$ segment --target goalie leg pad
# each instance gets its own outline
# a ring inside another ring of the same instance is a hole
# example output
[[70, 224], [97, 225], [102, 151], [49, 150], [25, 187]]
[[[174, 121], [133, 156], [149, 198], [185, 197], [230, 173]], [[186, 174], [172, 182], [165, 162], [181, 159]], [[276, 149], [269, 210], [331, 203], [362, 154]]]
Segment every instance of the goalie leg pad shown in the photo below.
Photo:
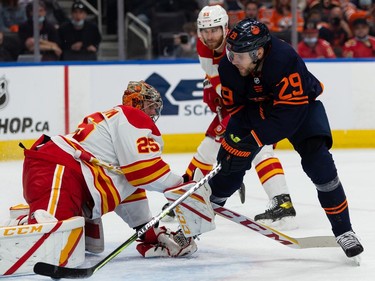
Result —
[[[84, 245], [84, 237], [83, 233], [84, 219], [81, 217], [74, 217], [67, 220], [33, 224], [28, 224], [13, 226], [0, 227], [0, 275], [17, 275], [32, 274], [35, 263], [42, 261], [45, 262], [63, 266], [76, 267], [82, 264], [85, 258]], [[36, 215], [42, 217], [44, 217], [43, 213]]]
[[[211, 190], [208, 184], [205, 184], [188, 197], [179, 205], [175, 209], [175, 213], [185, 237], [193, 237], [205, 232], [207, 232], [215, 229], [214, 214], [210, 201]], [[168, 201], [171, 203], [178, 199], [182, 195], [194, 185], [197, 183], [191, 182], [165, 191], [164, 194]]]

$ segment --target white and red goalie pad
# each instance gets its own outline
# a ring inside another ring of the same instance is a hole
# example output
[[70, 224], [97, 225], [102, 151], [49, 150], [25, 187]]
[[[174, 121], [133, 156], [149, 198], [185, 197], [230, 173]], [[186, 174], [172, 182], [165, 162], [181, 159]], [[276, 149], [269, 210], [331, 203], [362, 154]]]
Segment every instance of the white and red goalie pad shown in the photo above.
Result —
[[34, 265], [41, 261], [61, 266], [76, 267], [84, 263], [85, 255], [84, 226], [85, 222], [83, 217], [74, 217], [67, 220], [46, 223], [0, 227], [0, 276], [32, 274]]
[[[186, 198], [183, 202], [174, 209], [175, 213], [185, 237], [193, 237], [202, 233], [210, 231], [216, 228], [214, 220], [215, 215], [209, 199], [211, 194], [211, 190], [207, 183], [198, 189], [190, 196]], [[181, 196], [195, 184], [195, 181], [186, 183], [176, 187], [165, 190], [164, 195], [170, 204]], [[194, 174], [194, 180], [199, 181], [198, 180], [203, 177], [201, 170], [197, 168]]]

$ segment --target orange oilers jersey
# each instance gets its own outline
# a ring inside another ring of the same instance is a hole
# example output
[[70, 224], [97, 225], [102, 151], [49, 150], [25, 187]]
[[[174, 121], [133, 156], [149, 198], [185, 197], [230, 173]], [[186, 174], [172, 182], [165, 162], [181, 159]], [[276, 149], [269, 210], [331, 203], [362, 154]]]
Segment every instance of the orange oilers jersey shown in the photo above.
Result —
[[197, 51], [199, 58], [200, 64], [203, 70], [206, 74], [206, 78], [210, 81], [213, 87], [220, 96], [221, 96], [221, 85], [218, 70], [218, 66], [220, 61], [225, 55], [225, 47], [221, 54], [217, 54], [212, 50], [211, 50], [203, 43], [201, 39], [197, 40]]
[[[108, 169], [80, 159], [81, 169], [94, 202], [92, 218], [96, 218], [115, 209], [120, 203], [133, 194], [138, 196], [133, 196], [132, 201], [145, 199], [144, 192], [136, 193], [136, 189], [143, 189], [162, 192], [166, 189], [182, 183], [182, 177], [171, 172], [169, 165], [163, 161], [161, 157], [163, 146], [163, 140], [157, 127], [150, 117], [141, 110], [121, 105], [104, 112], [97, 112], [86, 117], [74, 133], [64, 136], [55, 136], [51, 140], [65, 151], [74, 157], [76, 150], [85, 151], [101, 161], [120, 167], [122, 172], [118, 173]], [[139, 198], [142, 194], [143, 198]]]
[[[292, 25], [292, 13], [290, 12], [286, 15], [282, 15], [278, 13], [276, 9], [274, 9], [270, 18], [270, 31], [273, 32], [280, 32], [290, 28]], [[297, 29], [298, 33], [303, 31], [304, 21], [301, 11], [297, 10]]]

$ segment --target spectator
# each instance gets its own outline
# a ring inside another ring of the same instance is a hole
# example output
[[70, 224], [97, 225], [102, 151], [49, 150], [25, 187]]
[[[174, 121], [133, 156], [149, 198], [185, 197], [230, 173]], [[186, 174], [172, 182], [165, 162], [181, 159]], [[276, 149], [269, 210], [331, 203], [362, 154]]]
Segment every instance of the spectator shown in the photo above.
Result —
[[341, 0], [307, 0], [307, 4], [305, 9], [304, 12], [305, 16], [311, 12], [313, 10], [318, 10], [321, 15], [322, 20], [326, 22], [328, 22], [330, 17], [331, 10], [335, 7], [340, 7], [340, 1], [343, 1]]
[[18, 55], [20, 51], [20, 46], [19, 42], [18, 37], [10, 36], [6, 36], [1, 30], [0, 32], [0, 61], [3, 62], [17, 61]]
[[78, 1], [73, 3], [71, 11], [72, 15], [71, 22], [63, 24], [59, 29], [59, 33], [61, 40], [61, 44], [63, 52], [62, 60], [67, 61], [67, 60], [72, 61], [82, 60], [86, 61], [90, 60], [93, 61], [97, 60], [97, 53], [101, 40], [101, 36], [97, 26], [93, 23], [86, 20], [87, 16], [86, 8], [82, 2]]
[[260, 6], [258, 6], [258, 17], [259, 21], [265, 24], [270, 30], [271, 25], [270, 23], [272, 15], [273, 15], [274, 9], [272, 6], [272, 4], [260, 4]]
[[[39, 27], [39, 32], [40, 40], [39, 42], [40, 52], [42, 56], [42, 61], [54, 61], [59, 60], [62, 51], [59, 46], [59, 40], [58, 33], [54, 26], [45, 19], [46, 13], [46, 7], [44, 1], [39, 1], [39, 9], [38, 13]], [[19, 36], [23, 50], [21, 52], [24, 54], [29, 54], [34, 52], [33, 16], [33, 3], [29, 3], [26, 7], [27, 21], [21, 24], [19, 28]]]
[[223, 6], [226, 9], [229, 19], [228, 27], [231, 28], [239, 21], [245, 18], [245, 11], [244, 6], [241, 2], [243, 1], [233, 0], [226, 0]]
[[[270, 31], [275, 35], [280, 38], [288, 42], [290, 42], [291, 35], [292, 19], [291, 4], [291, 0], [275, 0], [275, 4], [270, 20]], [[297, 8], [297, 30], [300, 34], [303, 30], [304, 22], [301, 11]]]
[[66, 14], [65, 12], [59, 4], [57, 0], [44, 0], [46, 7], [46, 19], [57, 28], [62, 24], [69, 21], [69, 19]]
[[188, 22], [184, 24], [183, 28], [185, 33], [178, 35], [175, 39], [175, 43], [177, 46], [175, 50], [175, 54], [177, 58], [193, 58], [197, 59], [198, 57], [196, 48], [197, 36], [197, 27], [196, 22]]
[[267, 27], [270, 27], [270, 19], [272, 15], [273, 11], [273, 9], [266, 6], [262, 4], [259, 4], [257, 0], [249, 0], [244, 3], [244, 8], [245, 18], [252, 18], [257, 20], [267, 25]]
[[307, 22], [311, 22], [311, 21], [316, 23], [318, 30], [322, 27], [328, 27], [328, 23], [322, 19], [322, 13], [317, 9], [312, 9], [306, 14], [305, 15], [305, 21]]
[[1, 29], [5, 32], [18, 32], [19, 26], [19, 25], [27, 20], [26, 14], [25, 7], [19, 4], [19, 0], [1, 0], [0, 3], [0, 29]]
[[375, 6], [373, 5], [372, 4], [372, 0], [351, 0], [353, 1], [346, 0], [342, 0], [342, 2], [341, 6], [344, 13], [345, 18], [349, 23], [356, 19], [360, 17], [364, 18], [369, 17], [373, 17], [375, 14], [374, 15]]
[[330, 43], [337, 57], [342, 57], [342, 49], [345, 43], [348, 39], [352, 37], [352, 33], [348, 24], [344, 19], [342, 9], [339, 7], [335, 7], [331, 9], [328, 25], [326, 27], [322, 27], [319, 31], [320, 38], [324, 39]]
[[252, 18], [258, 20], [258, 5], [257, 1], [253, 0], [250, 0], [246, 2], [244, 6], [245, 17], [248, 18]]
[[303, 34], [302, 33], [303, 40], [299, 42], [298, 47], [298, 54], [303, 58], [337, 58], [330, 44], [325, 40], [319, 38], [319, 31], [315, 22], [308, 22], [305, 27]]
[[359, 19], [354, 20], [352, 24], [354, 37], [346, 42], [343, 49], [343, 56], [349, 58], [356, 58], [375, 57], [375, 37], [369, 35], [370, 28], [368, 23], [366, 19], [362, 18], [357, 18]]

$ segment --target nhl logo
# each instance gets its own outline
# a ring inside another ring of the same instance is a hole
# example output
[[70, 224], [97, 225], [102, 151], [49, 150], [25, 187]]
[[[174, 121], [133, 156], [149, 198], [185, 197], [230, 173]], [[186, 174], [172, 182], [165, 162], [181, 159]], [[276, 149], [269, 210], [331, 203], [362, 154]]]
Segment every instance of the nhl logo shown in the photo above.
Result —
[[257, 77], [254, 78], [254, 83], [256, 84], [260, 84], [260, 79]]
[[4, 108], [7, 104], [9, 100], [8, 86], [8, 82], [5, 78], [4, 76], [2, 77], [0, 77], [0, 109]]

